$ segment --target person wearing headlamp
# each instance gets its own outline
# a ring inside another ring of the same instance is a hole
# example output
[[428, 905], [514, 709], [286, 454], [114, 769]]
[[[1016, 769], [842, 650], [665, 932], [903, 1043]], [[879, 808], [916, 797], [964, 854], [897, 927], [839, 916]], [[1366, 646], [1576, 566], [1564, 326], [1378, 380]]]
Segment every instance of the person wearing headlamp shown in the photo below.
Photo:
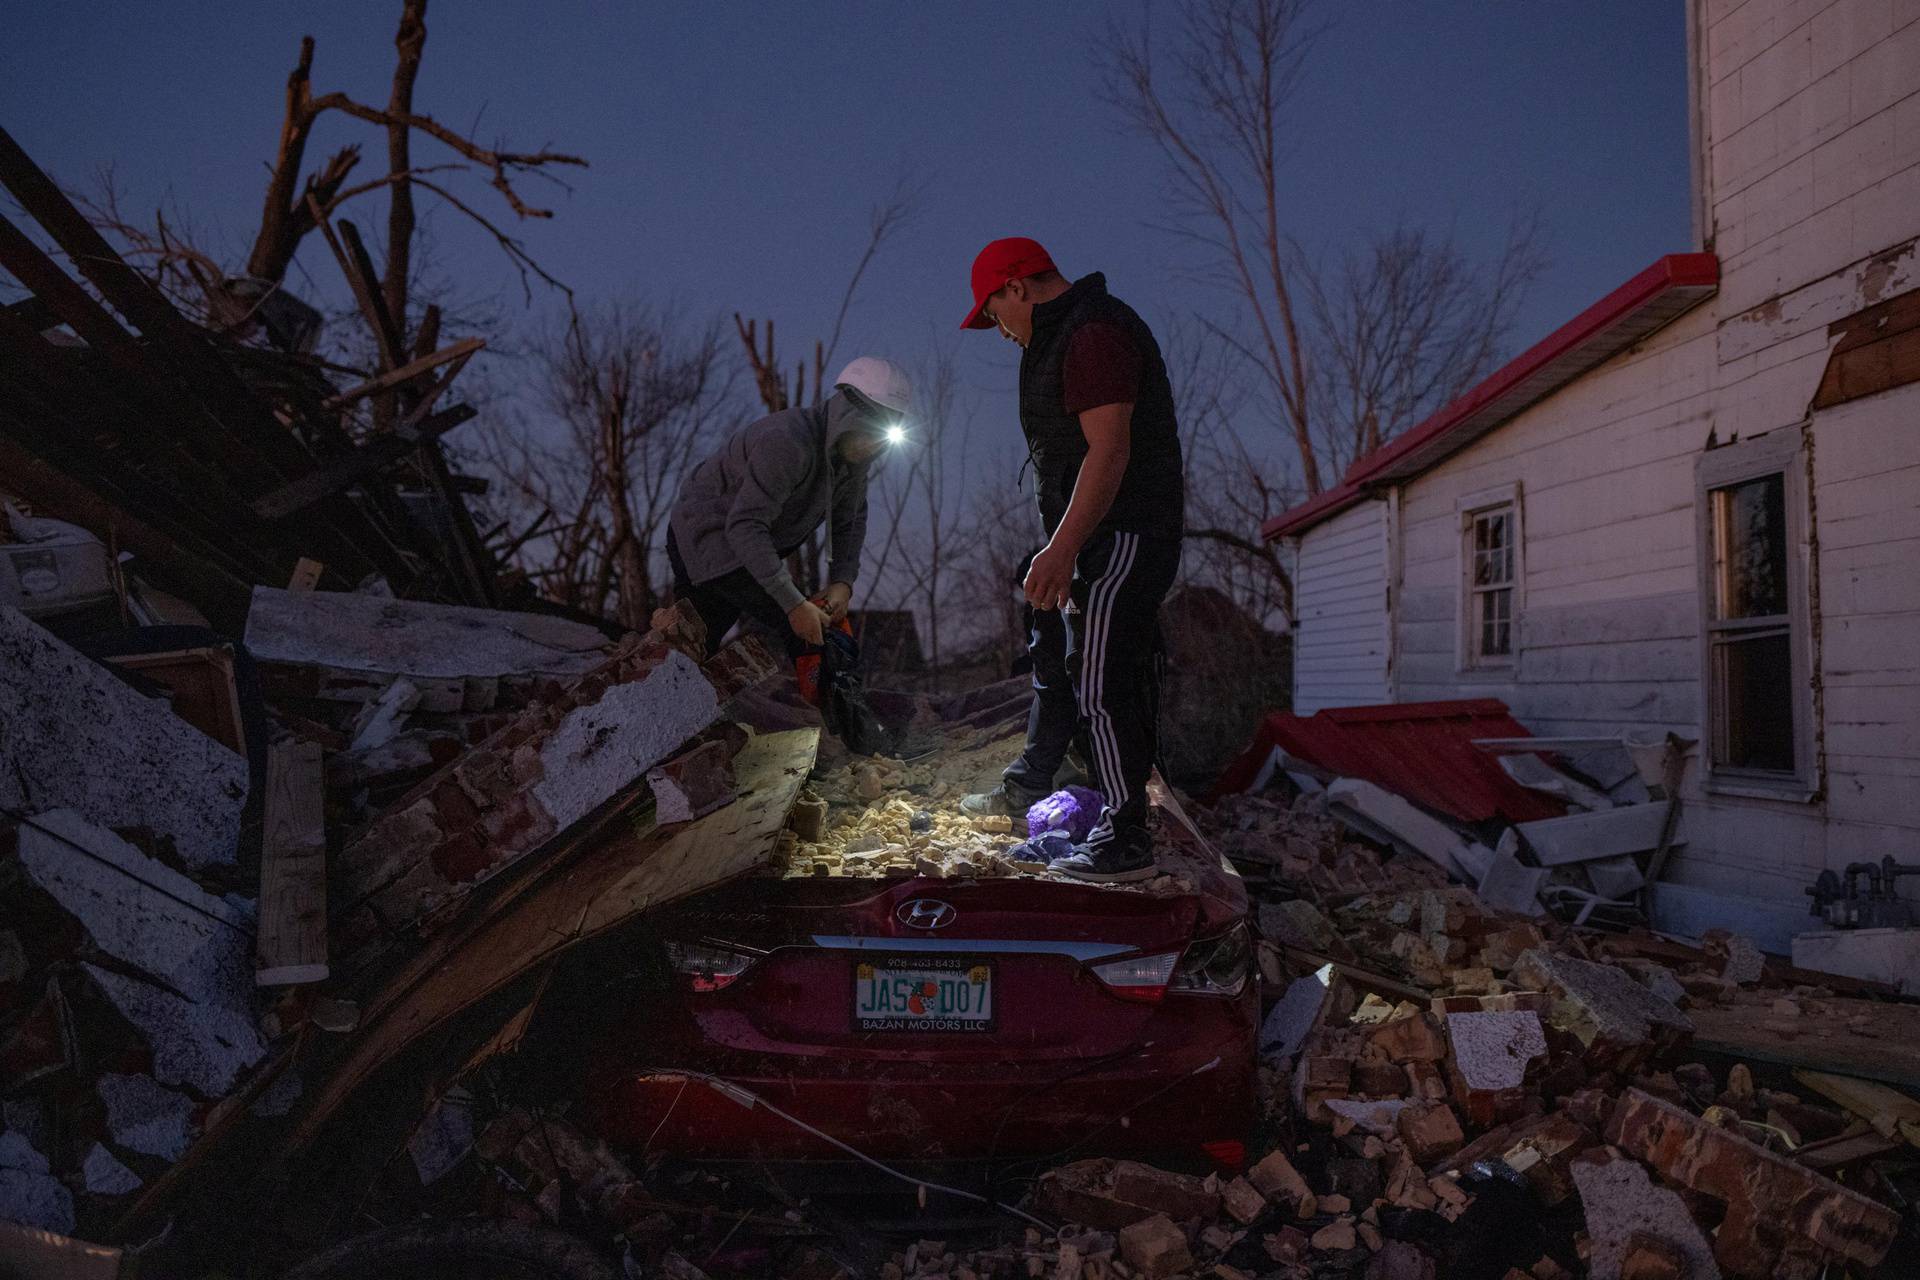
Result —
[[[905, 442], [912, 399], [911, 382], [900, 366], [879, 357], [863, 356], [848, 363], [835, 381], [833, 394], [817, 407], [795, 407], [767, 416], [737, 431], [687, 475], [670, 514], [667, 548], [677, 596], [692, 603], [706, 625], [709, 653], [716, 651], [727, 632], [745, 616], [784, 638], [790, 655], [821, 646], [826, 629], [845, 617], [859, 570], [868, 521], [868, 474], [873, 461], [891, 446]], [[788, 571], [785, 559], [824, 523], [828, 538], [827, 585], [811, 599]]]

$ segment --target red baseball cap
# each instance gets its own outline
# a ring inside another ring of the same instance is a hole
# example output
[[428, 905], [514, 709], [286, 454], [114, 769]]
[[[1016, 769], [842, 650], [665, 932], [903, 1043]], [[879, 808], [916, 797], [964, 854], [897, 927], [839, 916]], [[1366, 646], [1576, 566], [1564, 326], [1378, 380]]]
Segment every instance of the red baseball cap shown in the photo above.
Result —
[[1048, 253], [1037, 241], [1022, 236], [994, 240], [979, 252], [972, 265], [971, 282], [974, 302], [961, 327], [967, 329], [993, 328], [993, 323], [982, 314], [986, 300], [1010, 281], [1058, 269]]

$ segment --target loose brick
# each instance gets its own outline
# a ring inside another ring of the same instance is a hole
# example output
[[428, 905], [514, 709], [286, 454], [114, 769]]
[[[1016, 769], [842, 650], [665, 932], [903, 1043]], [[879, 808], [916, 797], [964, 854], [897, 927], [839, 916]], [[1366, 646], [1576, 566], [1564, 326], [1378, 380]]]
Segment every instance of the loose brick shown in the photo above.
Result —
[[1798, 1280], [1816, 1275], [1827, 1260], [1841, 1258], [1868, 1268], [1878, 1265], [1900, 1232], [1900, 1216], [1892, 1209], [1764, 1149], [1729, 1130], [1718, 1128], [1639, 1089], [1629, 1089], [1613, 1112], [1606, 1130], [1607, 1141], [1653, 1166], [1667, 1180], [1726, 1202], [1726, 1215], [1715, 1236], [1715, 1257], [1729, 1275]]

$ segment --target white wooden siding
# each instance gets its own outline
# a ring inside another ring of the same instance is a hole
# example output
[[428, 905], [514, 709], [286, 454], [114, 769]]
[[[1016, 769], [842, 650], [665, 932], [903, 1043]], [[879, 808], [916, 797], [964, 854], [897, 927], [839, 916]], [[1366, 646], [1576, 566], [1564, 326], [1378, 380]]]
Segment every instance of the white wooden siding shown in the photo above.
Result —
[[1367, 501], [1309, 530], [1300, 541], [1295, 580], [1294, 671], [1293, 711], [1306, 715], [1326, 707], [1377, 704], [1391, 700], [1389, 646], [1386, 502]]

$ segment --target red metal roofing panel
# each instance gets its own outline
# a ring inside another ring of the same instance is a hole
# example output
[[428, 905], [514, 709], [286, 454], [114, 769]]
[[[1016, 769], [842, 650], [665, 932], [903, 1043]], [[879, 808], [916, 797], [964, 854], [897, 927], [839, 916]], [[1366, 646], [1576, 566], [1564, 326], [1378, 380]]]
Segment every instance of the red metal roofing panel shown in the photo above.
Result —
[[1411, 477], [1485, 434], [1679, 316], [1715, 291], [1719, 276], [1718, 259], [1711, 253], [1666, 255], [1559, 328], [1422, 423], [1353, 463], [1339, 485], [1265, 522], [1260, 532], [1266, 540], [1297, 534], [1361, 500], [1369, 487]]
[[1276, 712], [1265, 717], [1252, 745], [1223, 775], [1217, 794], [1246, 789], [1275, 746], [1289, 755], [1339, 775], [1367, 780], [1422, 806], [1470, 824], [1496, 819], [1518, 822], [1563, 816], [1564, 804], [1515, 783], [1499, 766], [1497, 757], [1473, 747], [1474, 739], [1530, 736], [1497, 698], [1327, 709], [1306, 717]]

